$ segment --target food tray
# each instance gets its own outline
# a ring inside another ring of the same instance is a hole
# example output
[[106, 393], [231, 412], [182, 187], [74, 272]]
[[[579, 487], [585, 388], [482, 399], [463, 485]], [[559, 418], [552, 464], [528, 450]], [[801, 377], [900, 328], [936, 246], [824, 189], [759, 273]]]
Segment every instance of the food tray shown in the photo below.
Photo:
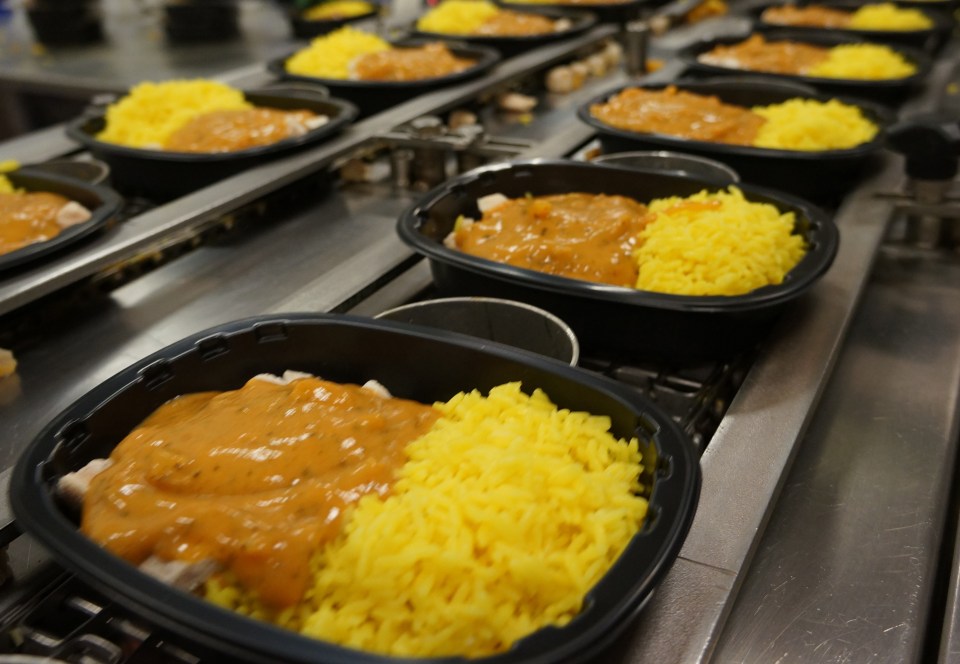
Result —
[[[475, 65], [463, 71], [439, 77], [415, 81], [372, 81], [324, 78], [292, 74], [286, 71], [285, 63], [293, 54], [268, 62], [267, 68], [280, 79], [320, 84], [329, 89], [332, 94], [350, 101], [358, 106], [363, 116], [372, 114], [436, 89], [462, 82], [481, 75], [496, 65], [500, 58], [495, 50], [479, 46], [447, 43], [448, 47], [455, 56], [477, 60]], [[437, 40], [406, 39], [393, 42], [394, 47], [420, 46]]]
[[597, 23], [597, 17], [589, 11], [577, 11], [568, 9], [550, 8], [535, 6], [510, 6], [510, 10], [522, 13], [543, 15], [553, 19], [568, 18], [571, 22], [571, 27], [566, 30], [541, 35], [521, 36], [491, 36], [457, 35], [418, 31], [414, 25], [412, 29], [413, 36], [422, 39], [431, 39], [454, 40], [496, 49], [502, 57], [508, 57], [551, 43], [579, 35], [587, 31]]
[[289, 18], [293, 35], [300, 39], [307, 39], [326, 34], [346, 25], [376, 17], [379, 11], [378, 5], [374, 4], [374, 9], [366, 13], [349, 17], [312, 20], [304, 17], [306, 9], [290, 7]]
[[508, 381], [521, 380], [526, 391], [541, 386], [558, 406], [610, 416], [615, 436], [638, 436], [645, 460], [652, 468], [640, 480], [652, 488], [648, 519], [615, 565], [587, 595], [584, 611], [563, 628], [543, 628], [498, 656], [474, 659], [443, 657], [428, 660], [433, 663], [546, 664], [581, 661], [606, 646], [640, 609], [678, 553], [693, 516], [699, 489], [699, 466], [694, 448], [669, 417], [637, 392], [614, 381], [534, 354], [458, 334], [378, 320], [319, 314], [289, 314], [233, 322], [193, 335], [148, 357], [97, 386], [54, 418], [31, 444], [12, 471], [10, 497], [18, 525], [52, 551], [64, 565], [159, 626], [216, 650], [225, 661], [367, 664], [414, 661], [368, 654], [324, 643], [225, 610], [159, 582], [112, 555], [79, 533], [76, 522], [53, 496], [57, 478], [109, 453], [115, 445], [153, 410], [175, 396], [195, 391], [237, 389], [257, 373], [299, 369], [339, 382], [362, 383], [373, 377], [398, 396], [428, 403], [450, 397], [462, 390], [483, 390]]
[[91, 218], [82, 223], [69, 227], [50, 240], [34, 243], [15, 251], [0, 255], [0, 271], [21, 267], [51, 257], [113, 224], [122, 203], [121, 197], [106, 187], [91, 184], [66, 176], [51, 173], [45, 170], [26, 167], [5, 174], [14, 186], [29, 191], [41, 191], [55, 193], [84, 205], [91, 213]]
[[[909, 7], [921, 11], [933, 24], [931, 28], [916, 30], [867, 30], [851, 28], [828, 28], [804, 26], [786, 26], [765, 21], [760, 17], [767, 8], [789, 4], [784, 2], [777, 2], [751, 8], [750, 13], [755, 19], [756, 29], [763, 31], [788, 29], [799, 34], [811, 35], [844, 33], [857, 39], [883, 43], [904, 45], [916, 48], [932, 47], [948, 36], [953, 26], [953, 20], [941, 11], [927, 11], [927, 4], [922, 7], [917, 2]], [[859, 7], [875, 3], [855, 3], [817, 0], [798, 4], [817, 4], [836, 9], [854, 11]]]
[[357, 116], [357, 109], [349, 102], [327, 97], [324, 90], [308, 95], [302, 90], [275, 90], [250, 91], [245, 93], [246, 99], [255, 105], [289, 110], [304, 109], [327, 115], [331, 120], [301, 136], [286, 139], [273, 144], [232, 152], [210, 153], [187, 153], [127, 147], [102, 141], [95, 138], [105, 125], [105, 109], [97, 109], [70, 122], [67, 126], [67, 134], [110, 166], [112, 182], [121, 192], [142, 195], [155, 200], [171, 199], [215, 182], [252, 166], [321, 142], [339, 132]]
[[[578, 118], [597, 130], [604, 153], [656, 148], [687, 152], [721, 161], [736, 170], [745, 181], [775, 188], [820, 202], [831, 201], [855, 186], [859, 176], [883, 147], [885, 127], [893, 121], [893, 115], [884, 107], [861, 100], [843, 99], [846, 103], [858, 106], [868, 120], [879, 126], [880, 131], [872, 141], [852, 148], [814, 152], [753, 147], [689, 139], [662, 134], [634, 132], [609, 126], [591, 115], [590, 108], [593, 104], [602, 103], [625, 88], [636, 87], [651, 90], [662, 90], [667, 84], [646, 85], [630, 84], [609, 91], [589, 101], [578, 109]], [[812, 88], [792, 82], [739, 77], [704, 80], [682, 80], [672, 83], [679, 89], [698, 94], [716, 96], [726, 103], [747, 107], [780, 103], [792, 98], [800, 98], [827, 101], [831, 96], [819, 94]]]
[[498, 4], [508, 8], [518, 10], [537, 7], [542, 8], [589, 11], [594, 14], [600, 22], [609, 23], [622, 23], [633, 20], [639, 19], [643, 9], [653, 6], [658, 3], [651, 0], [628, 0], [624, 2], [594, 2], [578, 4], [556, 0], [549, 2], [528, 2], [505, 0], [496, 0]]
[[[746, 39], [751, 35], [747, 34], [741, 36], [727, 37], [698, 41], [679, 51], [678, 56], [686, 62], [688, 72], [694, 75], [707, 76], [724, 75], [758, 77], [798, 82], [811, 86], [824, 93], [862, 98], [892, 105], [902, 103], [917, 86], [921, 85], [932, 67], [930, 57], [917, 50], [902, 46], [890, 46], [918, 68], [913, 75], [900, 79], [873, 80], [832, 78], [770, 73], [706, 64], [699, 61], [698, 56], [711, 50], [718, 45], [733, 45]], [[801, 33], [785, 29], [762, 33], [768, 41], [791, 41], [829, 47], [863, 41], [844, 33]]]
[[783, 193], [745, 185], [740, 186], [749, 199], [775, 204], [779, 208], [796, 212], [797, 225], [810, 246], [805, 256], [780, 285], [768, 286], [739, 296], [687, 296], [648, 292], [554, 276], [476, 257], [443, 245], [459, 214], [478, 219], [477, 199], [498, 192], [510, 198], [576, 192], [626, 195], [644, 202], [658, 197], [690, 195], [714, 184], [706, 180], [675, 174], [560, 160], [532, 160], [491, 165], [460, 176], [432, 190], [401, 216], [397, 228], [402, 240], [429, 260], [434, 281], [440, 292], [450, 295], [484, 295], [525, 301], [546, 309], [567, 322], [580, 340], [584, 353], [680, 365], [725, 358], [755, 345], [766, 332], [768, 324], [791, 303], [808, 291], [831, 265], [838, 246], [838, 230], [824, 212], [806, 202]]

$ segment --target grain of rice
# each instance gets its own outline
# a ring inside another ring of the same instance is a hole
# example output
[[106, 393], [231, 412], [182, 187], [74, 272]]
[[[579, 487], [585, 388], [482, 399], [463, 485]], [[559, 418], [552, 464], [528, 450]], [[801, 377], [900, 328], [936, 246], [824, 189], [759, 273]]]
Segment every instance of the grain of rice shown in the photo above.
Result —
[[914, 74], [917, 70], [915, 66], [907, 61], [901, 54], [884, 45], [863, 43], [841, 45], [829, 49], [826, 59], [810, 68], [805, 74], [811, 76], [819, 77], [853, 79], [880, 80], [905, 78]]
[[676, 197], [651, 201], [648, 208], [657, 215], [640, 234], [641, 246], [635, 253], [640, 269], [636, 288], [650, 291], [686, 295], [740, 295], [764, 286], [779, 284], [805, 253], [804, 238], [794, 233], [795, 216], [792, 212], [782, 213], [773, 205], [747, 201], [738, 187], [730, 187], [727, 192], [711, 193], [704, 191], [684, 199]]
[[350, 66], [352, 61], [362, 55], [388, 50], [391, 48], [389, 43], [377, 36], [346, 26], [323, 36], [315, 38], [308, 47], [297, 52], [286, 61], [286, 68], [289, 73], [323, 78], [346, 79], [350, 77]]
[[500, 11], [494, 3], [483, 0], [446, 0], [442, 3], [428, 12], [418, 20], [417, 27], [420, 31], [448, 34], [468, 35], [475, 32], [485, 22], [493, 17]]
[[853, 29], [868, 30], [908, 31], [929, 29], [933, 26], [932, 22], [924, 13], [917, 9], [901, 8], [892, 3], [880, 3], [861, 7], [852, 14], [848, 27]]
[[824, 102], [807, 99], [792, 99], [782, 103], [764, 107], [753, 107], [753, 111], [767, 120], [759, 129], [753, 144], [758, 147], [812, 151], [850, 148], [870, 141], [876, 136], [878, 129], [873, 123], [866, 119], [858, 107], [845, 104], [834, 99]]
[[375, 8], [373, 5], [363, 0], [333, 0], [328, 2], [324, 2], [304, 10], [303, 17], [309, 20], [322, 20], [353, 17], [360, 16], [373, 12]]

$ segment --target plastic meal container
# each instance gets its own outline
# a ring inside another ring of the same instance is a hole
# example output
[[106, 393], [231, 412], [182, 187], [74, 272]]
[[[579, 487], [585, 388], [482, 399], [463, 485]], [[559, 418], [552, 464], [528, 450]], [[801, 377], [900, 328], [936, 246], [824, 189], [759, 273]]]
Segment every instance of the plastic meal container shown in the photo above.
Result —
[[30, 192], [47, 192], [59, 194], [70, 200], [80, 203], [92, 213], [87, 221], [67, 228], [49, 240], [33, 243], [15, 251], [0, 255], [0, 271], [21, 267], [52, 257], [113, 224], [123, 200], [111, 189], [40, 169], [25, 167], [5, 174], [15, 187]]
[[[678, 56], [686, 62], [688, 72], [697, 76], [713, 76], [722, 75], [792, 81], [808, 85], [824, 93], [847, 96], [876, 101], [890, 105], [902, 103], [913, 89], [921, 84], [929, 72], [931, 65], [930, 57], [917, 50], [902, 46], [889, 46], [893, 50], [898, 52], [909, 62], [916, 66], [917, 71], [908, 77], [897, 79], [847, 79], [771, 73], [707, 64], [699, 61], [697, 57], [720, 45], [732, 45], [742, 42], [751, 35], [745, 35], [698, 41], [679, 51]], [[789, 41], [811, 44], [828, 48], [843, 44], [862, 43], [866, 41], [848, 33], [809, 33], [797, 32], [791, 29], [765, 31], [762, 33], [768, 41]]]
[[838, 246], [838, 231], [825, 212], [798, 198], [772, 190], [739, 184], [748, 199], [773, 204], [783, 211], [795, 211], [797, 229], [809, 243], [807, 253], [781, 283], [736, 296], [691, 296], [657, 293], [554, 276], [472, 256], [442, 244], [459, 215], [481, 218], [475, 202], [481, 197], [498, 192], [510, 198], [576, 192], [626, 195], [644, 203], [658, 197], [691, 195], [705, 188], [717, 189], [713, 181], [683, 175], [569, 161], [535, 160], [492, 165], [466, 173], [432, 190], [400, 217], [397, 229], [402, 240], [429, 260], [435, 285], [445, 295], [484, 295], [525, 301], [545, 309], [565, 320], [577, 334], [584, 355], [614, 356], [683, 364], [723, 358], [754, 346], [767, 330], [768, 324], [790, 304], [809, 290], [831, 265]]
[[372, 9], [365, 13], [353, 16], [348, 16], [336, 18], [316, 19], [310, 19], [306, 18], [306, 12], [315, 5], [305, 8], [290, 8], [289, 19], [293, 35], [300, 39], [308, 39], [329, 33], [336, 29], [352, 23], [363, 21], [376, 17], [380, 9], [378, 4], [372, 3]]
[[659, 4], [653, 0], [627, 0], [623, 2], [594, 2], [578, 4], [556, 0], [548, 2], [529, 2], [505, 0], [496, 0], [497, 4], [519, 11], [531, 8], [572, 9], [588, 11], [596, 15], [600, 22], [609, 23], [619, 23], [637, 19], [645, 8]]
[[[578, 109], [578, 118], [597, 130], [605, 154], [632, 150], [660, 148], [687, 152], [723, 162], [738, 172], [745, 181], [775, 188], [820, 202], [829, 201], [853, 188], [865, 168], [884, 147], [884, 128], [893, 121], [893, 116], [886, 108], [862, 100], [842, 99], [845, 103], [859, 107], [865, 117], [879, 127], [879, 132], [871, 141], [848, 149], [812, 151], [774, 149], [689, 139], [665, 134], [635, 132], [610, 126], [595, 118], [590, 111], [591, 105], [603, 103], [624, 89], [634, 87], [650, 90], [663, 90], [668, 84], [650, 85], [628, 84], [607, 92], [587, 102]], [[702, 80], [683, 80], [673, 83], [678, 89], [697, 94], [715, 96], [725, 103], [749, 108], [780, 103], [795, 98], [828, 101], [832, 96], [817, 93], [813, 88], [791, 82], [739, 77]]]
[[568, 29], [551, 33], [523, 36], [455, 35], [417, 30], [416, 25], [412, 25], [412, 33], [416, 38], [429, 39], [454, 40], [496, 49], [502, 57], [510, 57], [534, 48], [582, 34], [598, 23], [596, 15], [588, 11], [532, 6], [502, 6], [506, 9], [520, 13], [542, 15], [555, 20], [565, 18], [572, 22]]
[[[782, 6], [789, 3], [778, 2], [751, 8], [750, 13], [754, 16], [757, 29], [762, 31], [788, 29], [797, 33], [811, 35], [845, 33], [858, 39], [883, 43], [904, 45], [917, 48], [923, 48], [934, 45], [947, 36], [953, 27], [953, 20], [947, 15], [939, 11], [927, 11], [925, 6], [914, 4], [909, 8], [920, 10], [933, 24], [929, 28], [909, 30], [886, 30], [846, 28], [830, 28], [807, 26], [788, 26], [764, 21], [761, 15], [767, 8]], [[813, 1], [800, 4], [815, 4], [839, 10], [854, 11], [860, 7], [876, 3], [853, 3], [824, 1]]]
[[357, 109], [349, 102], [327, 97], [325, 91], [318, 88], [317, 92], [308, 95], [303, 89], [250, 91], [245, 93], [246, 99], [256, 106], [288, 110], [309, 110], [329, 117], [328, 122], [300, 136], [287, 138], [272, 144], [235, 151], [211, 153], [191, 153], [128, 147], [99, 140], [95, 137], [105, 126], [105, 109], [98, 109], [69, 122], [66, 133], [110, 166], [113, 184], [124, 193], [138, 194], [157, 200], [167, 200], [206, 186], [250, 167], [324, 141], [339, 132], [357, 116]]
[[[692, 444], [665, 413], [634, 390], [609, 379], [531, 353], [453, 333], [381, 320], [321, 314], [288, 314], [236, 321], [190, 336], [142, 360], [100, 384], [54, 418], [21, 456], [11, 476], [10, 501], [19, 526], [48, 548], [68, 568], [157, 625], [214, 650], [223, 661], [352, 664], [429, 661], [435, 664], [555, 664], [581, 661], [603, 649], [635, 617], [678, 553], [695, 511], [700, 481], [698, 459]], [[381, 656], [339, 647], [236, 614], [163, 584], [104, 550], [78, 531], [76, 515], [53, 496], [58, 478], [109, 452], [154, 409], [177, 395], [196, 391], [237, 389], [258, 372], [282, 373], [286, 368], [307, 371], [338, 382], [362, 383], [371, 378], [380, 381], [395, 395], [427, 403], [447, 399], [462, 390], [486, 390], [501, 383], [520, 380], [526, 392], [540, 386], [558, 406], [609, 416], [615, 436], [638, 436], [646, 467], [641, 481], [652, 488], [648, 518], [615, 565], [587, 595], [583, 611], [564, 628], [545, 628], [518, 642], [505, 654], [475, 659], [452, 657], [418, 660]]]
[[[412, 81], [376, 81], [323, 78], [289, 73], [286, 69], [286, 62], [293, 54], [269, 62], [266, 68], [281, 79], [319, 84], [329, 89], [332, 94], [350, 101], [359, 107], [362, 116], [367, 116], [431, 91], [468, 80], [481, 75], [496, 65], [500, 58], [499, 54], [493, 49], [474, 45], [447, 43], [449, 50], [457, 57], [476, 60], [474, 65], [462, 71], [438, 77]], [[412, 47], [421, 46], [438, 40], [409, 39], [392, 42], [396, 47]]]

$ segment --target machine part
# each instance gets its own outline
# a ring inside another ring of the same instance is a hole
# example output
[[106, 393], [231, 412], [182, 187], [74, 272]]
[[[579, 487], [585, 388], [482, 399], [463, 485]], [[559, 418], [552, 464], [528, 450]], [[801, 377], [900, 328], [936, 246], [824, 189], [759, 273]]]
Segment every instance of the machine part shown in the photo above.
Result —
[[649, 25], [642, 21], [632, 21], [626, 25], [624, 33], [625, 66], [626, 72], [631, 76], [639, 76], [646, 73], [647, 59], [651, 30]]

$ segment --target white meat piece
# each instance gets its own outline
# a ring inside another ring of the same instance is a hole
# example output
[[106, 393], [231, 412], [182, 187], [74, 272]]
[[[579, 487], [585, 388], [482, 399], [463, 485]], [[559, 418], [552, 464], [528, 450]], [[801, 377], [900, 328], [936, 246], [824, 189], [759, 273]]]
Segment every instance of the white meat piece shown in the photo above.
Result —
[[57, 493], [72, 505], [79, 507], [83, 504], [84, 499], [93, 478], [113, 464], [112, 460], [105, 458], [98, 458], [91, 461], [77, 471], [65, 474], [57, 482]]
[[88, 209], [76, 201], [70, 201], [63, 206], [57, 214], [56, 221], [61, 228], [65, 228], [82, 223], [90, 219], [92, 215]]
[[252, 378], [279, 385], [286, 385], [296, 380], [304, 378], [310, 378], [314, 377], [313, 375], [308, 373], [290, 370], [286, 370], [281, 377], [273, 374], [258, 374]]
[[497, 207], [509, 201], [509, 199], [504, 195], [500, 193], [495, 193], [479, 198], [477, 201], [477, 205], [481, 213], [484, 213]]
[[545, 85], [550, 92], [563, 94], [571, 92], [577, 87], [574, 75], [569, 66], [559, 66], [550, 70], [546, 77]]
[[363, 384], [362, 388], [371, 391], [384, 398], [391, 398], [392, 396], [385, 386], [375, 380], [372, 379]]
[[537, 98], [535, 97], [514, 92], [510, 92], [502, 95], [498, 98], [498, 106], [503, 110], [511, 112], [524, 113], [532, 111], [536, 106], [538, 102]]
[[305, 120], [293, 115], [286, 115], [285, 120], [290, 136], [302, 136], [310, 131], [326, 124], [329, 120], [328, 116], [320, 115]]
[[146, 574], [176, 588], [186, 591], [191, 591], [201, 585], [213, 574], [220, 571], [221, 567], [218, 562], [208, 559], [193, 563], [182, 561], [167, 561], [152, 555], [139, 565], [139, 569]]
[[571, 20], [567, 18], [560, 18], [554, 22], [554, 32], [564, 32], [571, 29], [574, 26]]
[[713, 54], [705, 53], [698, 56], [698, 60], [702, 63], [720, 67], [736, 69], [741, 69], [743, 68], [739, 60], [735, 58], [720, 56]]
[[457, 228], [466, 230], [476, 221], [468, 217], [460, 217], [455, 227], [455, 230], [450, 232], [444, 239], [443, 242], [444, 246], [451, 249], [457, 249], [456, 234]]

